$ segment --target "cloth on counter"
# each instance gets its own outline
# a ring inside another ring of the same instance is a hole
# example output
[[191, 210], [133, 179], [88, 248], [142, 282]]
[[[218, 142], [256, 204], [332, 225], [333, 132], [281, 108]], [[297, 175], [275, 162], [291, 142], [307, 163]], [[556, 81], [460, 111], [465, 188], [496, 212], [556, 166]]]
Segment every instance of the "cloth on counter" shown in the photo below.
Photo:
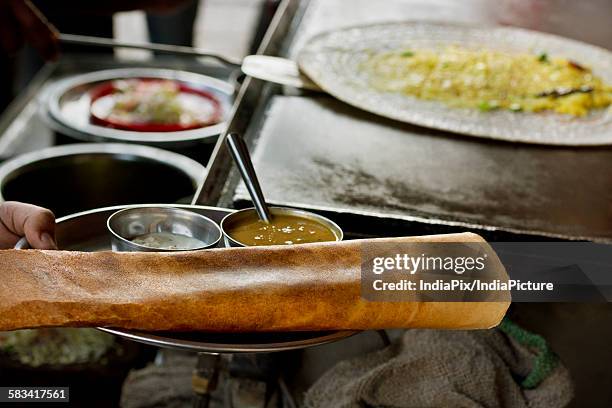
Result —
[[568, 371], [551, 352], [543, 338], [522, 329], [506, 319], [498, 329], [473, 331], [408, 330], [399, 341], [382, 350], [339, 363], [320, 378], [305, 394], [305, 406], [309, 408], [392, 407], [480, 407], [537, 408], [566, 406], [573, 398], [573, 387]]
[[[123, 385], [121, 400], [121, 408], [181, 408], [193, 406], [194, 394], [192, 387], [192, 374], [198, 362], [198, 357], [196, 353], [166, 349], [161, 349], [155, 363], [151, 363], [146, 368], [131, 371]], [[212, 408], [225, 408], [230, 406], [234, 408], [276, 408], [280, 406], [278, 400], [279, 396], [277, 392], [267, 393], [265, 382], [230, 376], [227, 365], [229, 361], [222, 363], [217, 384], [213, 387], [207, 407]]]
[[177, 353], [165, 353], [165, 356], [171, 356], [161, 365], [151, 364], [141, 370], [132, 370], [125, 381], [122, 389], [121, 408], [151, 408], [155, 407], [176, 408], [191, 407], [192, 397], [191, 376], [197, 360], [197, 355], [194, 353], [188, 354], [176, 352]]

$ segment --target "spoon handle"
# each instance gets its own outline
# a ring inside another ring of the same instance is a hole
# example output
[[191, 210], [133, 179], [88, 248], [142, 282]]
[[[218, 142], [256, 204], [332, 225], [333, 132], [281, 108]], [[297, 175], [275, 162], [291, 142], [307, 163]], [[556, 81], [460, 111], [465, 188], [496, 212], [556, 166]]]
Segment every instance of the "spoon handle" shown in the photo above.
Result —
[[226, 138], [226, 144], [237, 166], [251, 197], [258, 215], [261, 220], [269, 224], [272, 218], [267, 205], [253, 166], [246, 144], [241, 136], [235, 133], [229, 133]]

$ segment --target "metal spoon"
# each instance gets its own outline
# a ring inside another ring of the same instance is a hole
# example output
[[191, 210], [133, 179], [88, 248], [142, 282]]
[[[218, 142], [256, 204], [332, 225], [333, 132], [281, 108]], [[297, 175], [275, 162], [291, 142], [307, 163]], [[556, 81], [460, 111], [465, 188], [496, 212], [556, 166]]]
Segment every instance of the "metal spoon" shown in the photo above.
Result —
[[246, 144], [241, 136], [235, 133], [229, 133], [226, 138], [226, 144], [237, 166], [250, 195], [257, 213], [260, 219], [267, 223], [271, 222], [272, 216], [267, 205], [253, 166]]

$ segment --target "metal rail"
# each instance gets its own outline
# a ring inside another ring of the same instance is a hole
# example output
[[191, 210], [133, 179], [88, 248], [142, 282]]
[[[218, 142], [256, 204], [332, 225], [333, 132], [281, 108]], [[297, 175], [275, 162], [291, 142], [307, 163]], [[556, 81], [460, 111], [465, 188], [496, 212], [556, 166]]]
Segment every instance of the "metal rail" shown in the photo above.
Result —
[[[262, 94], [264, 87], [272, 85], [250, 77], [246, 77], [235, 99], [227, 130], [218, 139], [207, 165], [207, 173], [204, 180], [193, 199], [192, 204], [202, 205], [218, 203], [229, 176], [232, 160], [225, 146], [225, 138], [228, 133], [238, 133], [245, 136], [249, 142], [246, 132], [253, 112], [266, 96]], [[283, 0], [274, 16], [257, 52], [257, 55], [278, 55], [286, 37], [290, 30], [294, 18], [303, 1], [297, 0]]]
[[198, 49], [192, 47], [150, 43], [136, 43], [119, 41], [109, 38], [69, 34], [62, 33], [58, 36], [61, 43], [66, 44], [92, 46], [106, 48], [115, 48], [140, 49], [152, 51], [165, 54], [209, 58], [214, 59], [224, 64], [236, 67], [241, 67], [242, 61], [225, 56], [216, 53]]

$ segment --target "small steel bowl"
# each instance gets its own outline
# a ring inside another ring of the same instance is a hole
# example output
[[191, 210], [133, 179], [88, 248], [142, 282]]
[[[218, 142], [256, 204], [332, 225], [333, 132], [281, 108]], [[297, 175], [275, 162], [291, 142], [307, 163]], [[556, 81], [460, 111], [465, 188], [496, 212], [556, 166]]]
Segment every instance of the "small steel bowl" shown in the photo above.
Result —
[[[316, 221], [328, 227], [336, 237], [336, 241], [342, 241], [344, 237], [342, 229], [335, 223], [329, 219], [320, 215], [307, 211], [283, 207], [268, 207], [272, 215], [292, 215], [301, 217]], [[233, 224], [242, 220], [256, 218], [258, 217], [255, 208], [247, 208], [229, 214], [223, 218], [220, 224], [224, 240], [224, 245], [227, 247], [245, 247], [246, 245], [232, 238], [227, 231], [230, 229]]]
[[111, 235], [111, 243], [113, 251], [142, 252], [174, 252], [187, 251], [187, 249], [160, 249], [133, 243], [132, 239], [148, 233], [159, 232], [164, 232], [189, 236], [202, 241], [204, 245], [190, 250], [199, 250], [217, 246], [221, 238], [222, 234], [220, 227], [211, 219], [197, 213], [173, 207], [141, 206], [117, 211], [110, 216], [107, 221], [107, 228]]

